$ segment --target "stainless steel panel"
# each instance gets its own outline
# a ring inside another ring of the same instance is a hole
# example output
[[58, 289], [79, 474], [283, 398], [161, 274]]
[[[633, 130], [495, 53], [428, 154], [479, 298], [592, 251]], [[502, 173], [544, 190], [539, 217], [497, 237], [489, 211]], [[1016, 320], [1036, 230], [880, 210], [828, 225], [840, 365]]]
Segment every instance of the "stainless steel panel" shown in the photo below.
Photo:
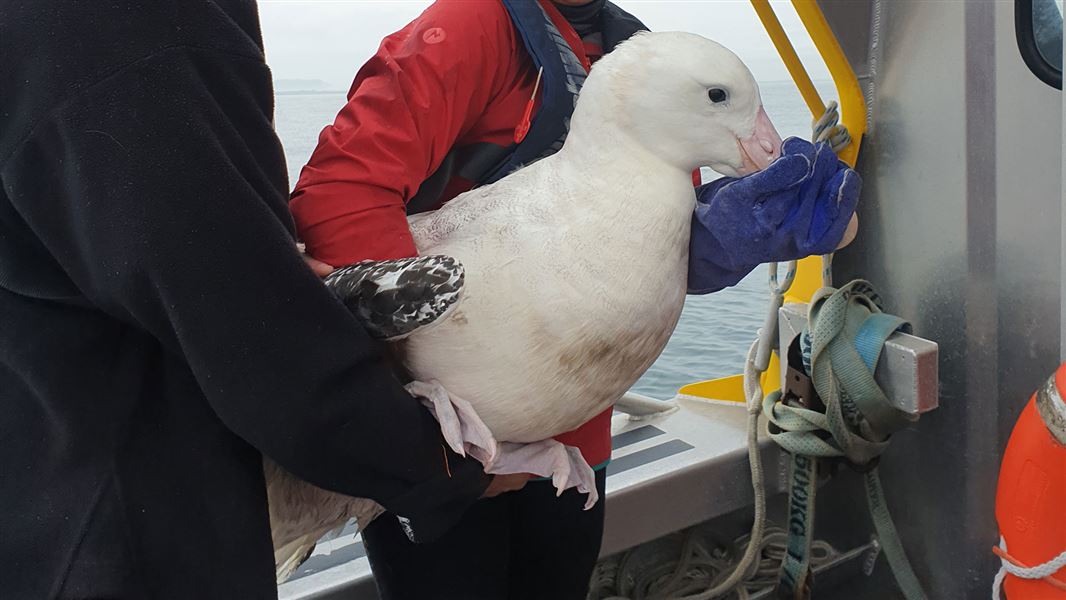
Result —
[[1025, 65], [1016, 46], [1012, 3], [995, 3], [996, 68], [996, 223], [995, 227], [996, 287], [998, 294], [998, 395], [1007, 413], [1002, 420], [1000, 432], [1004, 445], [1018, 413], [1035, 390], [1059, 363], [1062, 323], [1060, 314], [1062, 189], [1061, 176], [1061, 93], [1036, 78]]
[[845, 53], [848, 57], [853, 69], [861, 79], [870, 74], [872, 67], [871, 60], [870, 33], [875, 21], [875, 7], [874, 2], [850, 0], [817, 0], [819, 5]]
[[[882, 2], [875, 5], [878, 39], [854, 60], [861, 65], [875, 64], [874, 76], [863, 84], [875, 87], [871, 124], [858, 167], [864, 178], [859, 241], [836, 258], [837, 281], [858, 277], [870, 279], [887, 300], [886, 310], [914, 322], [916, 334], [940, 343], [941, 409], [925, 415], [916, 426], [897, 435], [880, 466], [889, 502], [908, 553], [931, 598], [986, 598], [997, 562], [988, 550], [997, 539], [993, 499], [1000, 457], [1007, 436], [1024, 401], [1056, 365], [1060, 356], [1062, 271], [1061, 94], [1033, 77], [1019, 57], [1013, 31], [1013, 2], [972, 2]], [[883, 564], [866, 597], [885, 597], [891, 581]], [[869, 523], [842, 523], [818, 521], [821, 528], [869, 527]], [[862, 23], [846, 23], [838, 14], [828, 15], [835, 28], [862, 27]], [[822, 2], [827, 11], [836, 11], [835, 2]]]

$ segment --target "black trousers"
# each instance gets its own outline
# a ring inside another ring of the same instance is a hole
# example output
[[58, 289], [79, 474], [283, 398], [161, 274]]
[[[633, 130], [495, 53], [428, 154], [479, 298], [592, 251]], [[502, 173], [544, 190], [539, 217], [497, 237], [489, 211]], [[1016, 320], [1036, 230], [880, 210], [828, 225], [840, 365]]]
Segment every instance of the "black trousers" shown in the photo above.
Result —
[[595, 473], [600, 500], [591, 510], [583, 511], [586, 496], [571, 489], [558, 498], [550, 481], [531, 481], [522, 490], [478, 501], [453, 529], [434, 542], [418, 544], [409, 541], [394, 515], [387, 513], [374, 520], [363, 532], [362, 536], [382, 600], [585, 600], [590, 576], [598, 556], [603, 532], [606, 472], [602, 469]]

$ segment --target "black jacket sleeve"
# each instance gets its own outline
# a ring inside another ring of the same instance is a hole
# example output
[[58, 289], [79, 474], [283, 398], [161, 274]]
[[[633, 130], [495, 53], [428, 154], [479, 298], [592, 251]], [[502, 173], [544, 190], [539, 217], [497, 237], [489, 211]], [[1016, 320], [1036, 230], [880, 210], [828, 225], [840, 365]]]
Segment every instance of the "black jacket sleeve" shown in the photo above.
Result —
[[381, 350], [308, 269], [294, 249], [282, 150], [273, 130], [270, 73], [261, 59], [178, 45], [164, 49], [131, 64], [76, 95], [39, 122], [0, 170], [5, 191], [20, 214], [95, 307], [156, 337], [171, 352], [187, 361], [213, 409], [230, 429], [294, 474], [323, 488], [375, 500], [410, 520], [423, 538], [448, 525], [482, 492], [489, 482], [478, 464], [446, 451], [436, 421], [404, 390], [383, 362]]

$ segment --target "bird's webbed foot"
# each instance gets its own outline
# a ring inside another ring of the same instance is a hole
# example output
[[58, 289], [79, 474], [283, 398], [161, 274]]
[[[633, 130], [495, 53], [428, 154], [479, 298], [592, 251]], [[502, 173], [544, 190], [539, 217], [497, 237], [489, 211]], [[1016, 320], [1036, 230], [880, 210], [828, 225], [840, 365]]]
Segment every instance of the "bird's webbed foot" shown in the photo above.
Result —
[[470, 403], [450, 393], [437, 381], [425, 382], [415, 381], [406, 386], [409, 392], [423, 401], [439, 422], [445, 441], [456, 453], [473, 457], [484, 465], [486, 474], [500, 474], [527, 473], [551, 479], [559, 494], [571, 487], [577, 488], [579, 492], [589, 494], [585, 508], [591, 508], [598, 500], [594, 472], [578, 449], [550, 439], [529, 443], [498, 442], [476, 412]]

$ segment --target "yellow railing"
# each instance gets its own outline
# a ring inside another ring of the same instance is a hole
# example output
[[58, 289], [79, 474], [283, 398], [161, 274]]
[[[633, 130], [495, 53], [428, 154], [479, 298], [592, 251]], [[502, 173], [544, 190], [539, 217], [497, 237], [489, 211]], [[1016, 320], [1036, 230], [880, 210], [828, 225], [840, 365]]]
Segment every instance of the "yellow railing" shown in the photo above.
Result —
[[[851, 143], [839, 152], [840, 159], [854, 168], [863, 135], [866, 129], [867, 109], [858, 80], [837, 40], [815, 0], [792, 0], [792, 4], [825, 63], [835, 84], [840, 103], [841, 121], [851, 136]], [[767, 0], [751, 0], [753, 7], [786, 66], [814, 119], [821, 117], [826, 107], [770, 4]], [[679, 390], [677, 394], [717, 400], [744, 402], [743, 375], [729, 377], [689, 384]], [[799, 261], [795, 279], [785, 298], [785, 302], [807, 302], [822, 284], [822, 258], [815, 256]], [[779, 388], [780, 363], [775, 353], [762, 379], [764, 394]]]
[[[815, 0], [793, 0], [793, 4], [798, 14], [830, 72], [836, 87], [841, 107], [841, 122], [851, 135], [852, 143], [839, 152], [840, 159], [851, 167], [855, 166], [862, 138], [866, 131], [867, 119], [867, 106], [858, 80], [837, 40]], [[812, 106], [812, 115], [819, 117], [824, 109], [822, 105], [816, 114]], [[817, 95], [808, 77], [807, 84], [812, 92]], [[765, 4], [764, 0], [753, 0], [753, 4]]]

